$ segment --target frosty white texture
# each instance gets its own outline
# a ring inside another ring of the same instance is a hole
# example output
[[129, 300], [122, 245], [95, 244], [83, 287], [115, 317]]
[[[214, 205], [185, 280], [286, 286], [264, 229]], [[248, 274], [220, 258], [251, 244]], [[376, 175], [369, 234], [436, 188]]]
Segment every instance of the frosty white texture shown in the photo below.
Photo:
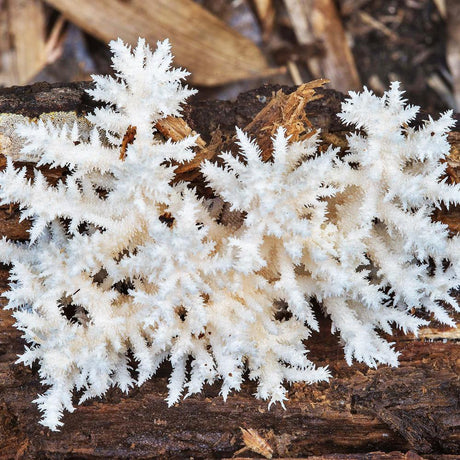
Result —
[[[349, 154], [340, 160], [333, 149], [317, 152], [317, 134], [302, 142], [290, 142], [281, 127], [273, 137], [273, 159], [265, 163], [257, 146], [239, 129], [240, 160], [228, 153], [221, 154], [223, 167], [205, 161], [201, 170], [216, 195], [247, 216], [237, 229], [218, 224], [203, 201], [185, 184], [171, 185], [176, 163], [192, 159], [196, 135], [178, 142], [164, 141], [153, 135], [155, 122], [169, 115], [180, 116], [181, 105], [193, 91], [180, 83], [188, 72], [172, 68], [169, 41], [160, 42], [154, 54], [141, 38], [133, 51], [120, 40], [111, 43], [116, 78], [96, 76], [92, 97], [107, 104], [87, 117], [94, 127], [89, 141], [81, 139], [77, 125], [57, 129], [51, 122], [22, 125], [16, 131], [26, 141], [19, 160], [68, 168], [69, 173], [54, 186], [36, 169], [32, 181], [10, 161], [0, 176], [1, 204], [20, 202], [22, 219], [31, 219], [30, 243], [0, 242], [0, 260], [12, 264], [8, 306], [29, 345], [19, 360], [28, 365], [38, 360], [42, 382], [50, 388], [36, 400], [43, 415], [42, 423], [56, 431], [64, 410], [73, 411], [73, 390], [83, 390], [83, 400], [104, 394], [111, 385], [126, 391], [150, 378], [163, 360], [169, 360], [173, 368], [169, 383], [168, 405], [176, 402], [182, 394], [199, 393], [204, 383], [220, 379], [223, 397], [240, 388], [245, 368], [258, 385], [257, 396], [274, 402], [286, 400], [285, 382], [314, 382], [329, 378], [328, 368], [317, 368], [306, 356], [306, 339], [318, 326], [310, 301], [318, 300], [342, 338], [348, 363], [354, 358], [374, 367], [378, 362], [397, 365], [397, 354], [377, 331], [391, 332], [391, 324], [413, 333], [425, 322], [411, 313], [422, 308], [440, 321], [454, 326], [444, 307], [459, 308], [449, 292], [459, 285], [460, 252], [458, 236], [449, 238], [446, 226], [430, 219], [435, 206], [460, 202], [460, 188], [442, 181], [449, 147], [445, 135], [453, 123], [450, 113], [416, 131], [406, 127], [418, 109], [404, 104], [397, 83], [381, 99], [366, 90], [361, 94], [351, 93], [339, 116], [362, 131], [349, 137]], [[135, 138], [121, 157], [119, 147], [126, 132], [135, 126]], [[136, 362], [136, 380], [127, 360], [130, 350]]]

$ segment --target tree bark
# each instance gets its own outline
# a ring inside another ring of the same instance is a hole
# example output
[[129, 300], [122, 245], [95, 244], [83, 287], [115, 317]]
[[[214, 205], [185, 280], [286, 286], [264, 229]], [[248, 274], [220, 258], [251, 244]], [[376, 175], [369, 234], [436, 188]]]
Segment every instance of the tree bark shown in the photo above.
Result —
[[[314, 333], [308, 344], [310, 358], [319, 365], [329, 365], [333, 377], [330, 382], [312, 385], [296, 384], [291, 386], [285, 410], [278, 406], [268, 410], [267, 402], [254, 399], [255, 383], [246, 381], [241, 392], [230, 396], [224, 404], [217, 385], [206, 386], [202, 394], [190, 397], [169, 409], [165, 401], [170, 366], [164, 365], [153, 379], [125, 395], [113, 388], [102, 398], [86, 402], [73, 413], [65, 415], [62, 431], [54, 433], [38, 424], [40, 416], [32, 400], [45, 389], [39, 384], [38, 368], [29, 369], [14, 363], [25, 345], [20, 332], [14, 328], [10, 311], [1, 309], [0, 316], [0, 458], [182, 458], [186, 457], [203, 458], [230, 457], [244, 446], [240, 428], [253, 429], [273, 450], [273, 456], [290, 457], [317, 456], [334, 459], [419, 458], [417, 454], [431, 458], [455, 459], [460, 449], [460, 419], [458, 410], [459, 380], [458, 332], [434, 324], [422, 330], [418, 338], [397, 333], [391, 338], [401, 355], [398, 369], [382, 366], [375, 370], [356, 363], [350, 367], [346, 364], [338, 337], [330, 334], [330, 320], [323, 318], [319, 333]], [[193, 100], [184, 110], [184, 118], [190, 128], [200, 133], [206, 146], [213, 146], [213, 152], [231, 143], [235, 125], [248, 127], [266, 105], [275, 98], [279, 87], [267, 86], [240, 95], [235, 102]], [[95, 107], [84, 92], [87, 82], [64, 85], [43, 84], [0, 90], [0, 112], [12, 112], [34, 117], [44, 112], [71, 111], [83, 114]], [[322, 130], [322, 141], [344, 147], [347, 130], [336, 116], [344, 96], [332, 90], [317, 89], [322, 98], [311, 100], [302, 110], [314, 128]], [[27, 224], [18, 225], [15, 212], [3, 207], [0, 211], [0, 228], [2, 234], [14, 239], [26, 239]], [[452, 180], [456, 178], [460, 137], [455, 130], [450, 136], [452, 147]], [[459, 223], [458, 210], [436, 216], [449, 222], [452, 230]], [[8, 289], [8, 266], [0, 268], [0, 291]], [[252, 457], [259, 455], [247, 450], [240, 455]], [[297, 88], [284, 88], [284, 94], [293, 93]], [[190, 179], [199, 184], [199, 174]]]

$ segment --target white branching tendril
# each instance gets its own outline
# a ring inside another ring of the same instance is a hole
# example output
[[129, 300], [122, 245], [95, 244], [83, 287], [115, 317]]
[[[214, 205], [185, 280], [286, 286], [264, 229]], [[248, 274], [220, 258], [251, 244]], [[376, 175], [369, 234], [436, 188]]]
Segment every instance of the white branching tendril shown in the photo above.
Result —
[[[341, 120], [361, 130], [348, 138], [349, 152], [340, 160], [334, 148], [318, 153], [318, 134], [302, 142], [291, 142], [281, 127], [273, 138], [273, 160], [264, 163], [257, 144], [237, 128], [240, 158], [222, 152], [220, 163], [203, 162], [202, 173], [218, 199], [246, 216], [240, 227], [219, 225], [206, 203], [184, 184], [172, 185], [175, 164], [193, 159], [196, 136], [165, 143], [152, 136], [152, 125], [169, 115], [180, 116], [181, 106], [194, 91], [181, 84], [188, 72], [173, 68], [169, 42], [161, 42], [153, 53], [141, 38], [133, 51], [120, 40], [111, 43], [115, 77], [94, 76], [95, 88], [88, 93], [106, 105], [87, 117], [94, 129], [82, 139], [77, 125], [61, 127], [45, 122], [18, 125], [17, 132], [25, 141], [19, 160], [69, 168], [67, 178], [53, 187], [37, 169], [32, 180], [11, 159], [0, 177], [0, 204], [21, 203], [21, 218], [32, 220], [29, 244], [0, 240], [0, 260], [12, 264], [10, 290], [5, 295], [17, 325], [28, 344], [19, 361], [29, 365], [38, 360], [41, 380], [49, 389], [35, 400], [43, 414], [42, 424], [58, 430], [64, 410], [73, 411], [72, 394], [81, 389], [83, 400], [104, 394], [111, 385], [126, 391], [152, 377], [164, 359], [172, 362], [168, 401], [170, 405], [182, 397], [201, 391], [203, 384], [220, 380], [222, 397], [240, 388], [245, 370], [257, 384], [257, 397], [282, 404], [287, 399], [285, 383], [326, 381], [330, 375], [327, 368], [315, 366], [307, 357], [307, 340], [320, 327], [311, 301], [319, 302], [343, 341], [347, 362], [355, 359], [373, 367], [379, 363], [397, 365], [397, 352], [378, 332], [391, 333], [393, 326], [415, 333], [426, 321], [413, 314], [421, 310], [453, 327], [447, 308], [459, 308], [450, 291], [459, 285], [460, 251], [457, 236], [449, 237], [447, 226], [430, 219], [435, 207], [460, 203], [460, 187], [442, 180], [449, 147], [445, 136], [454, 121], [448, 113], [416, 130], [407, 127], [419, 109], [406, 105], [396, 82], [381, 99], [365, 89], [361, 94], [351, 93], [342, 107]], [[120, 145], [128, 129], [135, 127], [135, 135], [120, 158]], [[129, 353], [134, 357], [137, 373], [131, 373]]]

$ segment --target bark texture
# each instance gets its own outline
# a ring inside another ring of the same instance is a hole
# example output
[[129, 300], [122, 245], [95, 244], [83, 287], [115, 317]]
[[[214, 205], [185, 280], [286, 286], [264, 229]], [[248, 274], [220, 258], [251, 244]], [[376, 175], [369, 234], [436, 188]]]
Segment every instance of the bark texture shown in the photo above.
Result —
[[[328, 364], [334, 377], [330, 382], [313, 385], [296, 384], [291, 387], [285, 410], [277, 406], [268, 410], [267, 403], [254, 399], [255, 384], [246, 381], [240, 393], [230, 396], [225, 404], [219, 394], [218, 386], [206, 386], [202, 394], [190, 397], [169, 409], [165, 403], [169, 366], [164, 364], [156, 377], [125, 395], [113, 388], [102, 398], [85, 403], [72, 414], [65, 414], [62, 432], [54, 433], [38, 424], [39, 414], [32, 400], [43, 391], [36, 368], [30, 369], [13, 363], [24, 346], [20, 332], [14, 328], [10, 312], [2, 309], [0, 313], [0, 458], [178, 458], [212, 458], [229, 457], [245, 446], [240, 428], [253, 429], [272, 448], [274, 457], [300, 457], [315, 456], [332, 459], [416, 459], [420, 457], [454, 459], [460, 450], [459, 381], [459, 363], [458, 332], [433, 325], [423, 330], [418, 338], [396, 334], [392, 339], [401, 353], [399, 368], [380, 367], [374, 370], [358, 364], [347, 367], [338, 337], [329, 333], [329, 319], [321, 319], [320, 333], [314, 333], [309, 343], [310, 358], [319, 365]], [[267, 86], [243, 94], [235, 101], [193, 101], [185, 110], [185, 120], [190, 128], [200, 133], [205, 145], [209, 147], [208, 156], [226, 146], [230, 148], [235, 126], [260, 126], [257, 116], [277, 95], [279, 87]], [[83, 114], [95, 107], [83, 91], [89, 83], [63, 85], [38, 84], [33, 86], [0, 90], [0, 111], [33, 116], [61, 110]], [[344, 96], [332, 90], [318, 89], [321, 98], [313, 98], [301, 109], [314, 128], [321, 128], [323, 141], [344, 147], [346, 130], [335, 115]], [[16, 239], [26, 239], [27, 222], [19, 225], [15, 209], [0, 208], [0, 234]], [[452, 181], [458, 172], [456, 155], [460, 142], [459, 132], [453, 132], [450, 137], [452, 145]], [[452, 229], [459, 225], [458, 210], [437, 216], [450, 223]], [[8, 283], [8, 266], [0, 266], [0, 292], [6, 291]], [[241, 456], [261, 457], [247, 448]], [[200, 184], [200, 178], [196, 171], [188, 179]], [[284, 94], [294, 93], [297, 88], [284, 88]], [[281, 111], [272, 121], [283, 116]], [[203, 185], [202, 194], [208, 193]]]

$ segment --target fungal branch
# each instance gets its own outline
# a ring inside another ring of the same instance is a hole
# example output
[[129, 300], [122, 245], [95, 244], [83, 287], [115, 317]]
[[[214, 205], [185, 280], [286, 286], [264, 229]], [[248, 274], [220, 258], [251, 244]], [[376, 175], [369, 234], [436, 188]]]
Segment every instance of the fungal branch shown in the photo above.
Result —
[[[352, 93], [342, 106], [341, 119], [360, 131], [348, 137], [348, 153], [340, 158], [336, 148], [319, 149], [319, 132], [288, 132], [281, 126], [273, 126], [271, 137], [261, 136], [258, 143], [237, 127], [238, 156], [223, 151], [217, 160], [201, 161], [199, 169], [215, 196], [211, 201], [198, 196], [193, 187], [177, 180], [177, 173], [188, 164], [197, 167], [194, 148], [204, 146], [198, 135], [189, 131], [168, 141], [161, 136], [172, 116], [180, 119], [182, 106], [193, 91], [182, 83], [188, 72], [173, 68], [169, 41], [160, 42], [153, 53], [141, 38], [134, 50], [119, 40], [110, 43], [115, 77], [95, 76], [89, 95], [105, 104], [87, 116], [86, 124], [55, 124], [51, 120], [19, 124], [15, 130], [24, 147], [0, 175], [1, 204], [20, 203], [21, 218], [31, 220], [30, 241], [24, 244], [3, 238], [0, 243], [0, 260], [12, 265], [8, 305], [28, 344], [19, 361], [29, 366], [38, 361], [41, 379], [47, 390], [35, 400], [43, 414], [42, 423], [56, 431], [62, 424], [63, 410], [73, 411], [72, 395], [81, 390], [81, 401], [104, 394], [111, 385], [126, 391], [152, 377], [164, 359], [172, 364], [167, 402], [170, 406], [182, 396], [200, 392], [204, 384], [219, 380], [223, 398], [240, 389], [245, 371], [257, 384], [257, 397], [284, 404], [287, 394], [286, 383], [326, 381], [331, 375], [327, 367], [316, 367], [305, 351], [311, 331], [320, 329], [311, 303], [318, 300], [343, 342], [347, 361], [358, 360], [372, 366], [382, 363], [396, 365], [398, 353], [380, 334], [395, 326], [415, 333], [426, 321], [417, 314], [426, 311], [439, 321], [454, 327], [450, 311], [459, 307], [450, 292], [459, 285], [460, 251], [458, 235], [449, 236], [446, 225], [431, 220], [435, 208], [460, 203], [460, 185], [443, 181], [449, 147], [445, 136], [453, 123], [450, 112], [416, 130], [407, 127], [419, 108], [406, 105], [396, 82], [381, 99], [370, 92]], [[242, 217], [237, 225], [223, 225], [214, 211], [223, 203]], [[53, 184], [38, 170], [43, 166], [68, 168], [66, 177]], [[15, 163], [19, 160], [36, 162], [32, 180]], [[138, 373], [131, 373], [128, 354], [134, 355]], [[257, 133], [257, 119], [249, 131]]]

